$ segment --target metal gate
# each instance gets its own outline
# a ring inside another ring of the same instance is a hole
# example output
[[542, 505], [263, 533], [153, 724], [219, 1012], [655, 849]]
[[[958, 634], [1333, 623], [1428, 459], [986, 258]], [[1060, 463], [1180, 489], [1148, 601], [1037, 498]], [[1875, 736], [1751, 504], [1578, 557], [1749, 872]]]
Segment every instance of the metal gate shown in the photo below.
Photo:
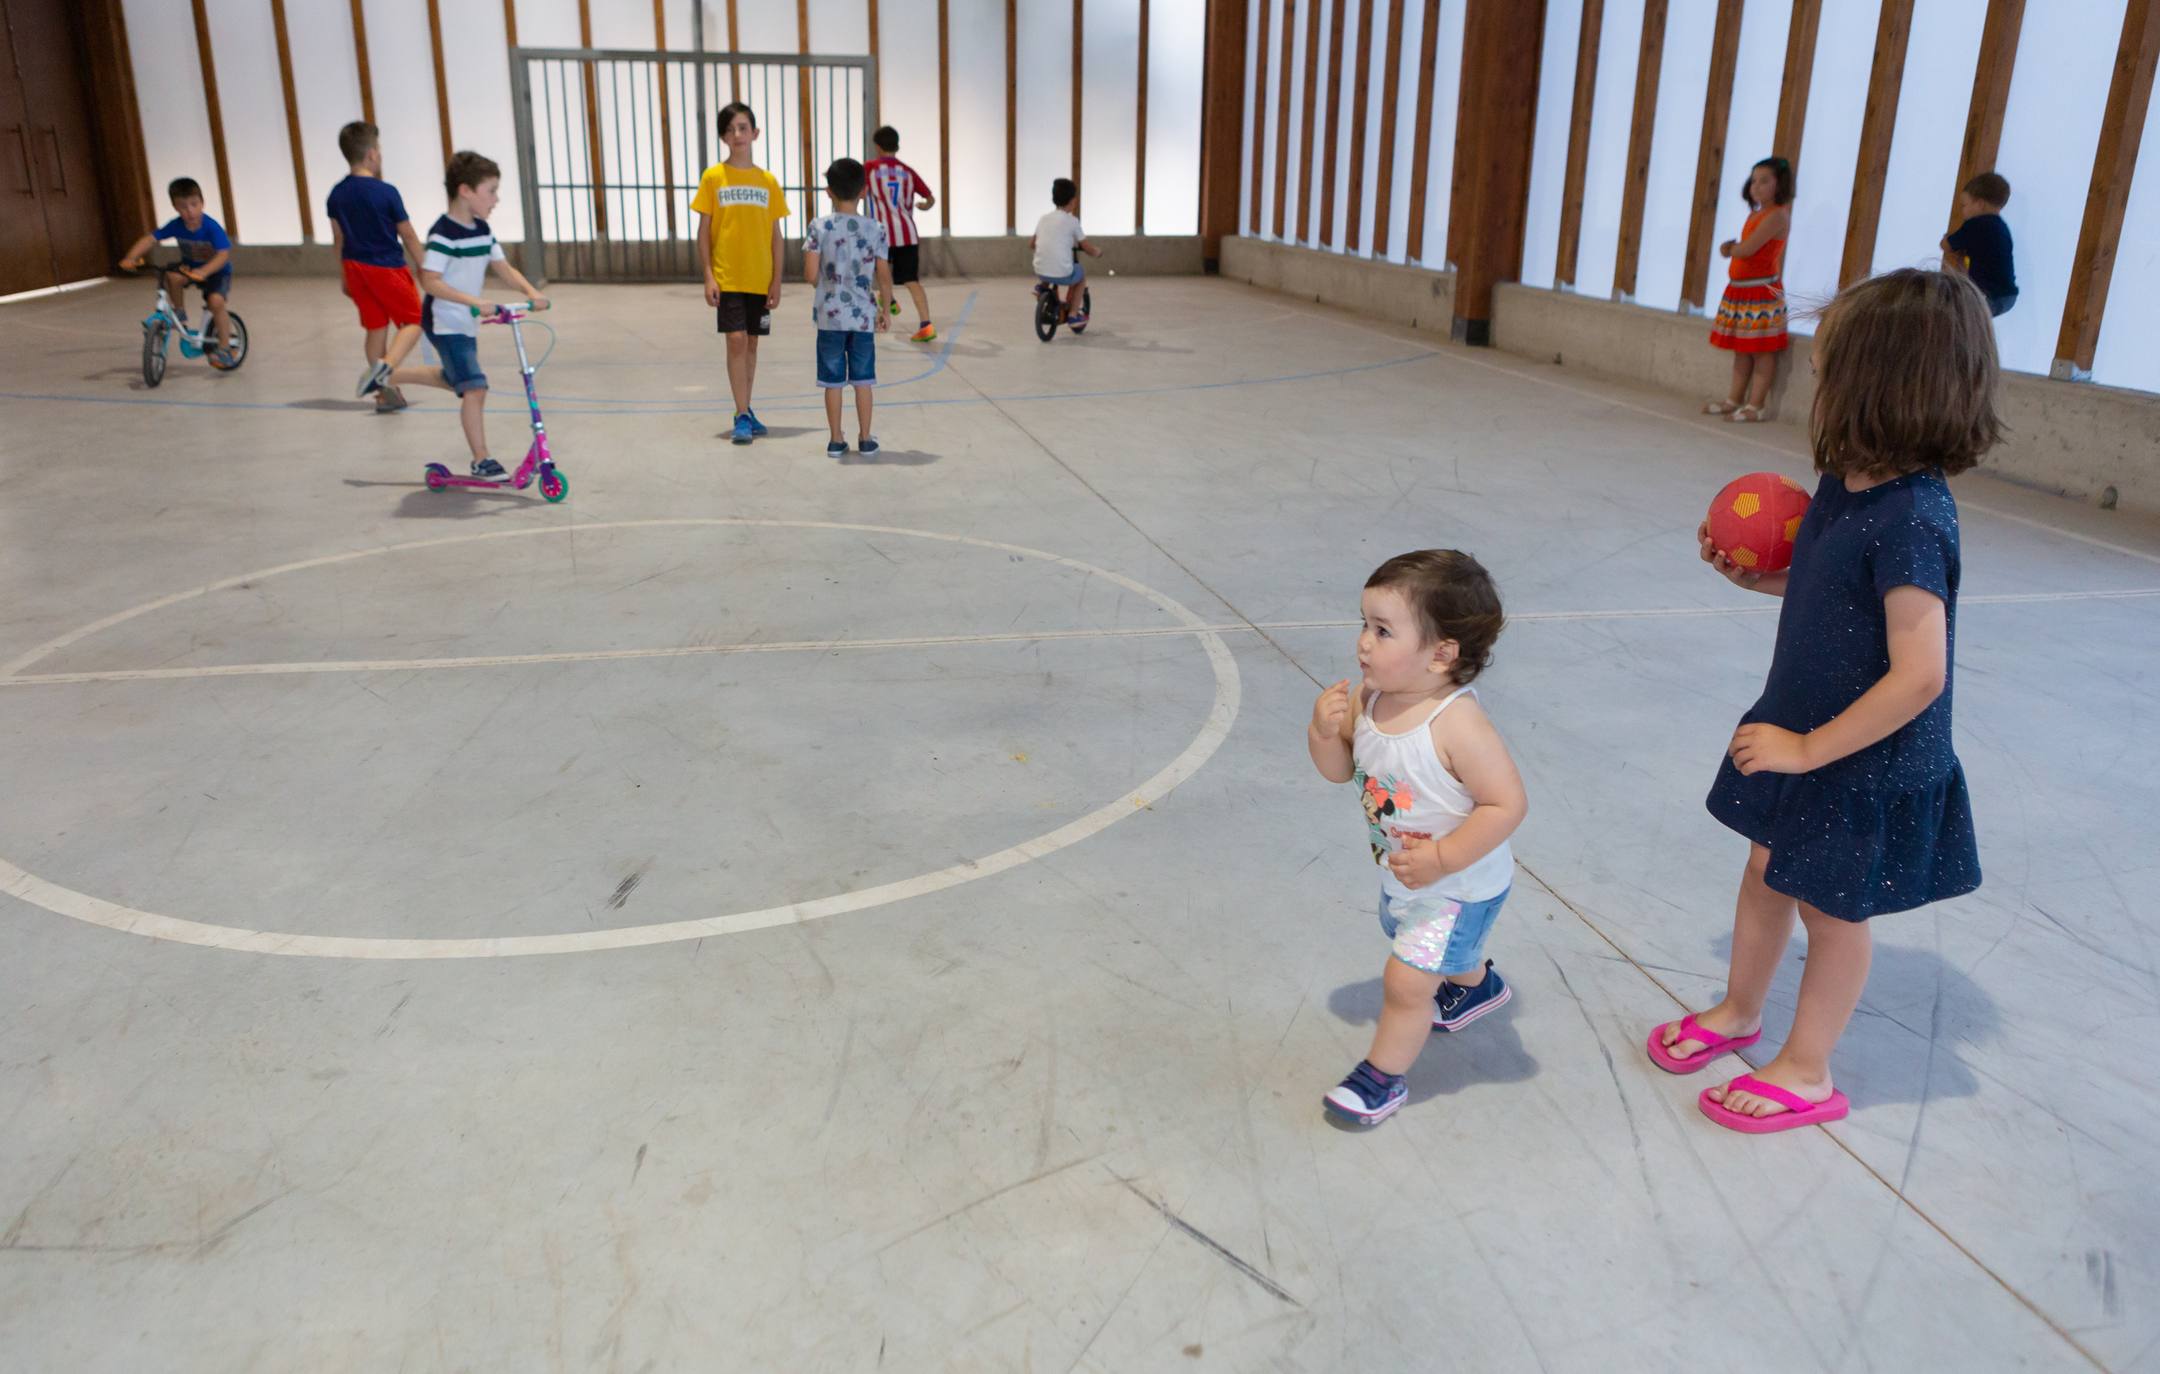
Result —
[[736, 99], [751, 105], [762, 127], [755, 158], [782, 183], [791, 210], [782, 232], [791, 238], [821, 211], [823, 168], [836, 157], [870, 158], [869, 136], [879, 120], [875, 72], [868, 57], [513, 47], [510, 62], [525, 240], [519, 263], [527, 275], [545, 279], [622, 282], [700, 280], [696, 215], [689, 206], [703, 170], [726, 155], [712, 124], [719, 108]]

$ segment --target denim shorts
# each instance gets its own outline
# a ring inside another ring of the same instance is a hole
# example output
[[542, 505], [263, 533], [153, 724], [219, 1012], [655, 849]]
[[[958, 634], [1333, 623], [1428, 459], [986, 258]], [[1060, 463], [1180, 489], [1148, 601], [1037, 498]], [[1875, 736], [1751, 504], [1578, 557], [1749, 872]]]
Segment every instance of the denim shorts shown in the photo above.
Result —
[[1037, 273], [1040, 280], [1052, 286], [1069, 286], [1078, 284], [1084, 281], [1086, 274], [1084, 265], [1076, 262], [1071, 272], [1061, 277], [1050, 277]]
[[821, 388], [835, 389], [849, 386], [868, 387], [876, 385], [874, 335], [868, 331], [844, 331], [819, 329], [817, 333], [816, 348], [817, 381]]
[[439, 357], [444, 383], [461, 397], [473, 390], [485, 390], [489, 382], [479, 363], [476, 337], [450, 334], [430, 335], [429, 342]]
[[1383, 889], [1378, 910], [1380, 926], [1393, 943], [1393, 956], [1405, 964], [1430, 974], [1466, 974], [1482, 968], [1484, 948], [1499, 911], [1507, 898], [1508, 891], [1483, 902], [1463, 903], [1435, 895], [1419, 894], [1410, 898], [1393, 898]]

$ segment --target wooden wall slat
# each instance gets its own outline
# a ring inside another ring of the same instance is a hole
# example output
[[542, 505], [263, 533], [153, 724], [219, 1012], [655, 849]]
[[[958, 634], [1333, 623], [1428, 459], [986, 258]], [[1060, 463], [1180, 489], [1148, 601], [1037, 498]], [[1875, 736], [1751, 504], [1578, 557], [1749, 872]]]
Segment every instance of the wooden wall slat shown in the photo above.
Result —
[[[585, 107], [588, 150], [588, 165], [595, 233], [604, 240], [610, 234], [605, 195], [606, 176], [599, 122], [595, 67], [592, 62], [581, 63], [581, 82]], [[580, 47], [592, 48], [590, 0], [579, 0]]]
[[1365, 141], [1368, 115], [1373, 13], [1377, 0], [1361, 0], [1354, 77], [1350, 159], [1347, 193], [1348, 204], [1345, 243], [1346, 252], [1358, 252], [1362, 239], [1362, 229]]
[[1077, 183], [1081, 182], [1083, 148], [1084, 34], [1084, 0], [1073, 0], [1071, 99], [1071, 152], [1069, 176]]
[[1993, 170], [1999, 148], [2026, 0], [1988, 0], [1956, 183], [1950, 198], [1949, 226], [1954, 231], [1962, 222], [1961, 198], [1963, 185], [1977, 173]]
[[937, 184], [941, 234], [948, 236], [952, 233], [951, 195], [954, 178], [952, 170], [950, 147], [950, 114], [949, 7], [948, 0], [937, 0], [936, 13], [938, 48], [938, 76], [939, 108], [938, 147], [940, 175]]
[[224, 227], [231, 238], [237, 241], [241, 235], [234, 198], [211, 40], [211, 30], [204, 0], [192, 0], [192, 12], [198, 47], [199, 60], [212, 142], [213, 156], [224, 219]]
[[1594, 103], [1604, 0], [1584, 0], [1580, 24], [1569, 137], [1561, 200], [1561, 219], [1556, 249], [1555, 280], [1559, 287], [1572, 287], [1576, 282], [1587, 171], [1591, 115]]
[[1870, 275], [1892, 145], [1902, 78], [1912, 23], [1914, 0], [1882, 0], [1841, 262], [1840, 286], [1849, 285]]
[[107, 252], [116, 257], [135, 241], [141, 227], [160, 222], [152, 196], [140, 108], [136, 97], [130, 43], [121, 0], [82, 0], [81, 9], [91, 113], [95, 126], [98, 171], [112, 212], [105, 221]]
[[[1008, 233], [1017, 233], [1016, 129], [1017, 97], [1017, 0], [1006, 0], [1005, 11], [1005, 156], [1006, 190], [1005, 204]], [[1238, 57], [1242, 74], [1242, 49]]]
[[1199, 226], [1207, 271], [1219, 270], [1222, 238], [1237, 235], [1240, 198], [1239, 170], [1243, 164], [1241, 139], [1246, 73], [1247, 0], [1208, 0], [1203, 54], [1199, 208]]
[[2091, 181], [2051, 373], [2059, 378], [2089, 378], [2102, 326], [2125, 213], [2160, 55], [2160, 0], [2130, 0], [2126, 10], [2094, 161]]
[[1150, 22], [1149, 0], [1139, 0], [1136, 105], [1135, 182], [1135, 233], [1145, 234], [1146, 178]]
[[1392, 193], [1404, 6], [1404, 0], [1391, 0], [1385, 46], [1381, 121], [1376, 174], [1376, 200], [1374, 216], [1374, 253], [1385, 256], [1389, 245]]
[[1251, 166], [1248, 181], [1250, 199], [1249, 222], [1253, 233], [1258, 234], [1264, 230], [1263, 200], [1266, 141], [1266, 111], [1269, 86], [1267, 80], [1272, 0], [1258, 0], [1259, 17], [1254, 72], [1254, 97], [1250, 151]]
[[[797, 68], [795, 74], [798, 97], [797, 106], [797, 138], [806, 205], [801, 210], [805, 222], [818, 214], [819, 189], [823, 184], [823, 167], [817, 166], [813, 115], [812, 84], [808, 68]], [[796, 0], [798, 40], [798, 54], [807, 56], [811, 50], [808, 0]]]
[[[726, 19], [728, 51], [732, 53], [741, 51], [737, 0], [726, 0]], [[743, 100], [744, 92], [740, 66], [733, 66], [730, 70], [730, 102]]]
[[313, 243], [315, 239], [312, 210], [296, 96], [295, 81], [284, 0], [270, 0], [274, 34], [298, 207], [304, 242]]
[[1669, 0], [1646, 0], [1643, 13], [1627, 162], [1624, 170], [1623, 199], [1615, 262], [1614, 299], [1632, 300], [1636, 289], [1659, 85]]
[[1519, 279], [1527, 208], [1545, 16], [1544, 0], [1468, 0], [1465, 22], [1464, 65], [1466, 89], [1474, 72], [1479, 90], [1507, 97], [1482, 99], [1464, 111], [1454, 156], [1467, 171], [1466, 194], [1450, 208], [1450, 223], [1464, 221], [1456, 274], [1452, 334], [1473, 345], [1490, 345], [1494, 289], [1498, 283]]
[[1291, 104], [1294, 58], [1295, 11], [1297, 0], [1283, 0], [1282, 45], [1277, 103], [1277, 145], [1274, 190], [1273, 233], [1278, 240], [1285, 239], [1287, 185], [1292, 138]]
[[1737, 70], [1737, 54], [1745, 0], [1718, 0], [1698, 154], [1682, 284], [1682, 303], [1699, 310], [1705, 303], [1709, 268], [1715, 238], [1731, 106]]
[[370, 124], [377, 124], [373, 99], [371, 73], [367, 42], [363, 0], [349, 0], [355, 48], [356, 66], [361, 97], [363, 120]]
[[1773, 153], [1790, 161], [1796, 180], [1799, 174], [1806, 116], [1821, 13], [1821, 0], [1793, 0], [1780, 91], [1780, 101], [1773, 134]]
[[441, 149], [445, 166], [454, 152], [440, 18], [440, 0], [428, 0], [426, 5]]
[[1406, 228], [1406, 253], [1411, 262], [1423, 261], [1431, 138], [1433, 95], [1440, 7], [1439, 0], [1425, 0], [1419, 60], [1419, 86], [1416, 100], [1409, 207]]
[[[1300, 142], [1311, 144], [1313, 132], [1321, 127], [1317, 104], [1322, 10], [1327, 0], [1309, 0], [1307, 9], [1306, 54], [1302, 100], [1303, 124], [1308, 137]], [[1299, 161], [1298, 206], [1295, 238], [1302, 242], [1311, 242], [1316, 223], [1313, 189], [1316, 148], [1306, 146]]]
[[506, 45], [513, 48], [519, 46], [516, 9], [516, 0], [503, 0], [503, 4], [505, 23]]
[[[677, 197], [672, 157], [671, 102], [667, 67], [663, 65], [656, 75], [662, 160], [663, 199], [666, 207], [666, 220], [670, 241], [678, 238]], [[656, 51], [667, 51], [668, 47], [665, 18], [666, 0], [652, 0]]]
[[1321, 247], [1333, 247], [1335, 243], [1336, 184], [1341, 104], [1341, 61], [1345, 20], [1344, 6], [1352, 0], [1330, 0], [1331, 10], [1326, 68], [1327, 80], [1325, 143], [1322, 153], [1322, 185], [1318, 241]]

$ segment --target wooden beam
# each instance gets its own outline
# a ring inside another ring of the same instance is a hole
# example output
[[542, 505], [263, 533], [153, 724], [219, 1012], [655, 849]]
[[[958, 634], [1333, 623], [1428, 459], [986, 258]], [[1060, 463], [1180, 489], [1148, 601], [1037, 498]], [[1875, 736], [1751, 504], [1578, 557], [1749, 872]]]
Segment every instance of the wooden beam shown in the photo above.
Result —
[[1266, 132], [1267, 78], [1272, 0], [1258, 0], [1259, 22], [1254, 70], [1254, 104], [1250, 144], [1251, 168], [1248, 183], [1250, 190], [1249, 222], [1253, 233], [1257, 234], [1263, 231], [1263, 199]]
[[1882, 0], [1842, 256], [1840, 287], [1863, 279], [1870, 274], [1892, 144], [1903, 71], [1910, 35], [1914, 0]]
[[1008, 233], [1017, 233], [1016, 193], [1017, 39], [1017, 0], [1005, 0], [1005, 129], [1006, 214]]
[[1203, 260], [1209, 271], [1219, 270], [1222, 238], [1239, 232], [1239, 177], [1246, 67], [1247, 0], [1207, 0], [1203, 53], [1199, 209], [1199, 227], [1203, 242]]
[[454, 151], [440, 19], [440, 0], [427, 0], [427, 15], [442, 156], [446, 166]]
[[1476, 72], [1485, 91], [1507, 93], [1507, 99], [1484, 99], [1467, 111], [1457, 139], [1456, 164], [1467, 169], [1465, 200], [1451, 208], [1450, 219], [1465, 222], [1455, 284], [1453, 336], [1472, 345], [1490, 345], [1494, 291], [1497, 283], [1519, 279], [1536, 114], [1545, 8], [1544, 0], [1467, 0], [1464, 47], [1465, 73]]
[[160, 222], [152, 195], [124, 11], [121, 0], [83, 0], [81, 7], [86, 66], [85, 84], [94, 128], [95, 163], [112, 213], [105, 217], [106, 251], [116, 258], [132, 243], [142, 226]]
[[[678, 237], [678, 228], [674, 170], [672, 156], [671, 108], [667, 64], [661, 64], [655, 74], [658, 91], [658, 103], [664, 191], [661, 196], [665, 203], [668, 234], [671, 241]], [[666, 16], [666, 0], [652, 0], [656, 51], [667, 51]]]
[[1623, 201], [1615, 261], [1614, 299], [1631, 300], [1636, 290], [1647, 189], [1669, 0], [1645, 0], [1641, 30], [1627, 160], [1624, 171]]
[[[605, 196], [606, 171], [604, 165], [598, 112], [595, 68], [592, 62], [581, 63], [589, 158], [588, 167], [596, 235], [604, 239], [609, 235], [609, 225]], [[590, 0], [578, 0], [580, 47], [592, 48]]]
[[[816, 154], [810, 69], [806, 66], [796, 68], [797, 102], [797, 131], [805, 199], [803, 223], [816, 216], [809, 212], [815, 207], [817, 190], [822, 184], [822, 168], [815, 166]], [[809, 0], [796, 0], [799, 54], [806, 56], [810, 53]]]
[[506, 46], [513, 48], [519, 46], [516, 9], [516, 0], [503, 0], [505, 24]]
[[1374, 253], [1384, 256], [1388, 249], [1395, 147], [1404, 4], [1404, 0], [1390, 0], [1390, 6], [1384, 63], [1381, 121], [1379, 139], [1374, 227]]
[[1415, 116], [1409, 208], [1406, 229], [1406, 253], [1411, 262], [1422, 262], [1423, 258], [1433, 98], [1439, 13], [1439, 0], [1425, 0], [1419, 62], [1419, 83]]
[[1321, 247], [1333, 247], [1335, 243], [1335, 196], [1341, 105], [1341, 61], [1345, 20], [1343, 7], [1351, 0], [1332, 0], [1328, 39], [1325, 145], [1322, 151], [1322, 175], [1321, 214], [1318, 241]]
[[[1310, 136], [1319, 126], [1317, 103], [1320, 38], [1320, 17], [1326, 0], [1309, 0], [1307, 9], [1306, 54], [1302, 100], [1302, 120], [1307, 136], [1302, 142], [1308, 146], [1313, 142]], [[1316, 149], [1303, 145], [1299, 162], [1298, 207], [1293, 238], [1309, 243], [1316, 224], [1312, 192]]]
[[1561, 200], [1561, 219], [1556, 248], [1555, 285], [1570, 289], [1576, 282], [1584, 204], [1591, 117], [1594, 103], [1602, 24], [1603, 0], [1584, 0], [1581, 14], [1570, 129]]
[[2062, 379], [2087, 379], [2091, 375], [2121, 233], [2160, 54], [2160, 0], [2131, 0], [2127, 7], [2095, 155], [2092, 176], [2051, 374]]
[[[236, 240], [240, 236], [217, 83], [210, 28], [205, 0], [191, 0], [202, 81], [212, 142], [213, 157], [219, 189], [224, 226], [229, 236]], [[18, 54], [18, 58], [34, 60], [36, 56]]]
[[951, 167], [950, 132], [949, 0], [937, 0], [936, 11], [938, 47], [938, 80], [939, 102], [938, 144], [940, 177], [938, 182], [941, 234], [948, 236], [952, 233], [951, 197], [954, 178]]
[[363, 0], [349, 0], [355, 48], [356, 66], [361, 98], [363, 120], [371, 125], [376, 124], [363, 4]]
[[1704, 305], [1729, 124], [1744, 0], [1718, 0], [1697, 162], [1681, 294], [1683, 305], [1700, 310]]
[[[726, 0], [726, 20], [728, 47], [730, 53], [740, 52], [740, 45], [737, 0]], [[743, 96], [741, 69], [739, 65], [730, 65], [730, 102], [740, 101]]]
[[1821, 13], [1822, 0], [1793, 0], [1780, 92], [1780, 100], [1774, 128], [1772, 154], [1788, 159], [1797, 183], [1801, 160], [1806, 116]]
[[304, 150], [297, 108], [294, 72], [290, 49], [284, 0], [270, 0], [272, 18], [297, 201], [304, 242], [314, 242], [311, 198], [307, 178]]
[[1083, 0], [1073, 0], [1071, 102], [1071, 170], [1069, 174], [1076, 184], [1081, 181], [1082, 160], [1084, 39]]
[[1360, 249], [1362, 235], [1364, 166], [1369, 98], [1369, 86], [1373, 10], [1379, 0], [1361, 0], [1354, 79], [1350, 161], [1347, 192], [1348, 202], [1345, 249], [1354, 253]]
[[1286, 199], [1292, 134], [1291, 103], [1294, 56], [1295, 0], [1283, 0], [1282, 44], [1277, 105], [1277, 141], [1274, 193], [1273, 234], [1279, 240], [1285, 239]]
[[1949, 225], [1953, 232], [1963, 221], [1961, 198], [1963, 185], [1978, 173], [1993, 170], [1998, 153], [2026, 0], [1989, 0], [1955, 186], [1951, 198]]
[[1137, 71], [1137, 89], [1135, 161], [1135, 233], [1145, 234], [1145, 227], [1148, 91], [1149, 73], [1149, 0], [1139, 0]]

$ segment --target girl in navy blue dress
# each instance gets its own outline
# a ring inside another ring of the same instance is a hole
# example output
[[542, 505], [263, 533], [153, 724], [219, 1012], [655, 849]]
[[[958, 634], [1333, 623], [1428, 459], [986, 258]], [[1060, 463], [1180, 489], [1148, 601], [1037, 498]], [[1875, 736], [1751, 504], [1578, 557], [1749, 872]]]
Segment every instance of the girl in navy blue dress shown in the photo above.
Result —
[[1810, 432], [1820, 481], [1786, 572], [1758, 576], [1730, 562], [1699, 529], [1700, 555], [1736, 584], [1784, 599], [1766, 688], [1735, 731], [1707, 804], [1713, 816], [1752, 842], [1738, 897], [1726, 996], [1715, 1007], [1653, 1030], [1647, 1049], [1660, 1068], [1686, 1074], [1760, 1038], [1764, 1001], [1798, 913], [1809, 949], [1790, 1036], [1768, 1065], [1701, 1094], [1703, 1113], [1727, 1128], [1758, 1134], [1839, 1119], [1848, 1109], [1831, 1076], [1829, 1059], [1864, 988], [1871, 956], [1870, 918], [1971, 892], [1981, 876], [1964, 776], [1952, 746], [1952, 670], [1960, 564], [1957, 510], [1945, 478], [1971, 468], [1996, 440], [1997, 361], [1987, 305], [1967, 279], [1942, 272], [1899, 270], [1852, 287], [1827, 307], [1813, 344], [1818, 379]]

